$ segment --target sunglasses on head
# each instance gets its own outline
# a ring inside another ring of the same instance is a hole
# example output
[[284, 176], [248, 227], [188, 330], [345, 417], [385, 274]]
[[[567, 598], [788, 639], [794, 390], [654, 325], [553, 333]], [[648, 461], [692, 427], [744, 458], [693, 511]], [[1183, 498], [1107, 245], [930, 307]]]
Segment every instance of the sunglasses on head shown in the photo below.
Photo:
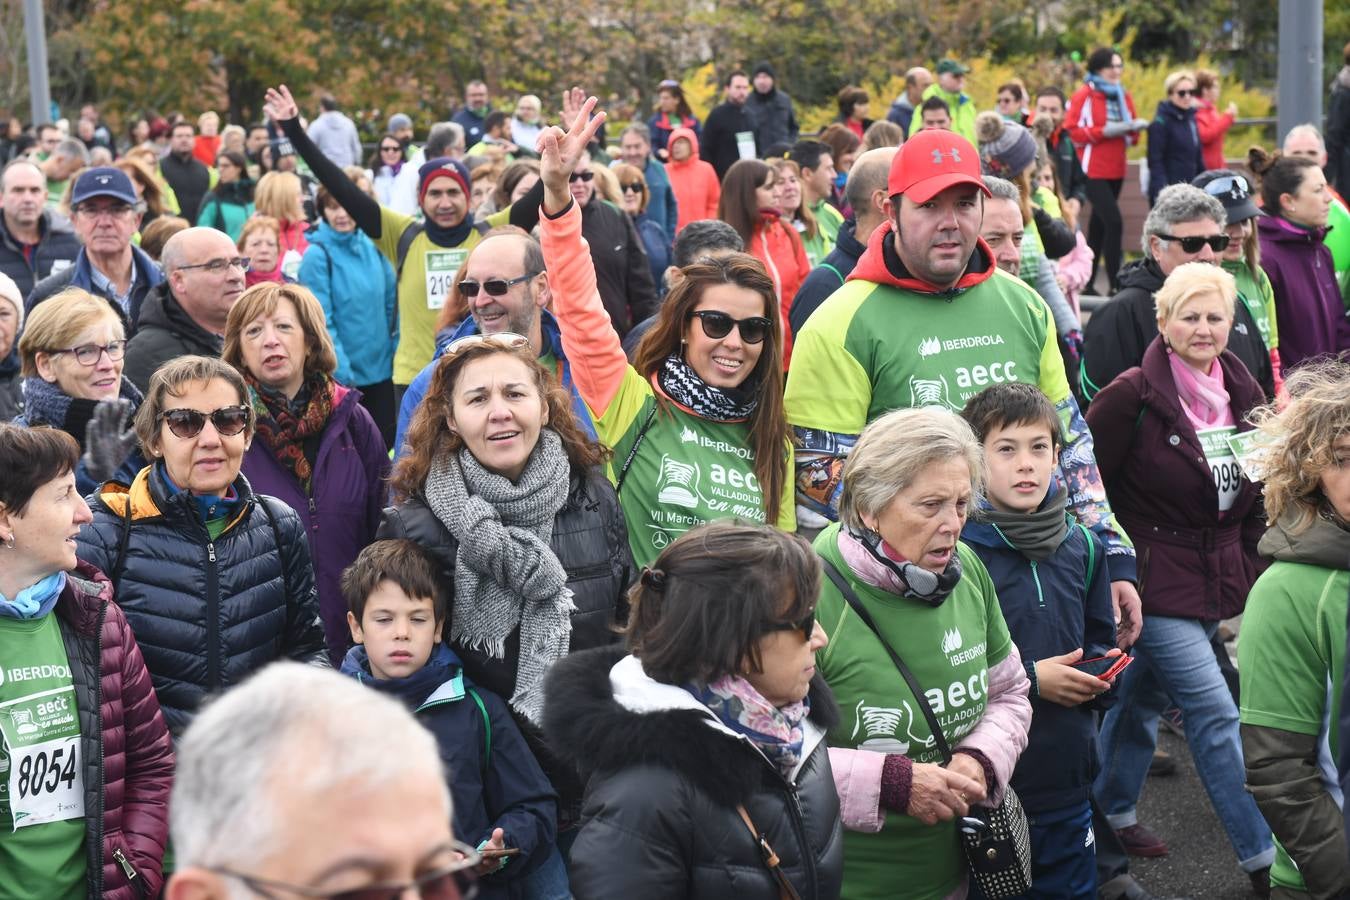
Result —
[[569, 182], [575, 182], [579, 181], [584, 182], [589, 182], [593, 180], [594, 176], [594, 172], [589, 170], [584, 172], [574, 172], [569, 175]]
[[741, 339], [748, 344], [758, 344], [765, 340], [771, 324], [768, 318], [761, 316], [753, 316], [738, 320], [723, 312], [704, 310], [695, 312], [691, 315], [699, 319], [704, 333], [707, 337], [715, 340], [725, 338], [734, 327], [738, 328]]
[[1163, 240], [1178, 242], [1184, 251], [1189, 254], [1198, 253], [1207, 243], [1213, 251], [1218, 252], [1225, 250], [1230, 241], [1229, 235], [1225, 234], [1206, 236], [1177, 237], [1168, 234], [1158, 234], [1157, 237]]
[[183, 439], [192, 439], [201, 433], [208, 418], [218, 434], [225, 437], [238, 435], [244, 431], [251, 421], [251, 408], [243, 405], [235, 405], [220, 408], [208, 413], [188, 408], [167, 409], [159, 414], [158, 419], [167, 424], [172, 434]]
[[1234, 199], [1243, 199], [1251, 194], [1249, 182], [1242, 175], [1233, 175], [1216, 178], [1206, 183], [1203, 188], [1209, 195], [1221, 198], [1229, 196]]
[[630, 182], [621, 184], [623, 192], [628, 193], [641, 193], [643, 189], [643, 185], [639, 182]]
[[490, 334], [475, 334], [462, 337], [449, 344], [443, 354], [443, 358], [449, 358], [471, 347], [481, 345], [490, 345], [512, 350], [527, 346], [531, 343], [528, 338], [522, 335], [511, 332], [499, 332]]
[[491, 296], [497, 297], [504, 296], [512, 286], [529, 280], [539, 273], [535, 273], [535, 275], [527, 274], [511, 279], [503, 279], [495, 278], [480, 282], [472, 280], [462, 280], [457, 287], [464, 297], [471, 299], [476, 297], [481, 289]]
[[793, 622], [771, 622], [766, 625], [766, 629], [771, 632], [798, 630], [802, 632], [805, 640], [810, 641], [815, 627], [816, 610], [814, 608], [800, 620]]

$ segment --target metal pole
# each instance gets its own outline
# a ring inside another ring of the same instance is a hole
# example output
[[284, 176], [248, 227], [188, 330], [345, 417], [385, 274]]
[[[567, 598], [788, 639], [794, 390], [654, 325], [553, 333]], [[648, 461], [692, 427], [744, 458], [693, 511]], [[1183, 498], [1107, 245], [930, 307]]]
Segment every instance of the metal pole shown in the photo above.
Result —
[[42, 0], [24, 0], [24, 8], [30, 94], [31, 118], [34, 124], [49, 122], [51, 118], [51, 105], [48, 72], [48, 61]]
[[1279, 0], [1278, 111], [1277, 140], [1281, 142], [1290, 129], [1302, 123], [1314, 123], [1321, 129], [1323, 118], [1322, 105], [1324, 87], [1322, 83], [1323, 0]]

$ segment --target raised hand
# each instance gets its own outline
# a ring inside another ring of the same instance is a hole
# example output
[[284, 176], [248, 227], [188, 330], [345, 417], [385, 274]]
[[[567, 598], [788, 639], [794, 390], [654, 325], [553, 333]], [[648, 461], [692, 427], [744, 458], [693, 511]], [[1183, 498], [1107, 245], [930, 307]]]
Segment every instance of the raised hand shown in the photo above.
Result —
[[278, 123], [299, 117], [299, 109], [287, 86], [283, 84], [275, 88], [267, 88], [265, 95], [264, 112], [270, 120]]
[[95, 481], [102, 482], [112, 477], [137, 447], [138, 439], [131, 421], [133, 412], [132, 403], [129, 399], [119, 397], [102, 400], [97, 405], [86, 429], [86, 451], [83, 458], [86, 473]]
[[544, 210], [555, 213], [565, 208], [571, 199], [568, 183], [570, 176], [606, 117], [604, 112], [592, 113], [598, 101], [593, 95], [577, 103], [583, 94], [580, 88], [573, 88], [564, 98], [564, 110], [574, 110], [573, 114], [564, 120], [567, 130], [554, 125], [542, 131], [535, 147], [540, 157], [541, 177], [545, 187]]

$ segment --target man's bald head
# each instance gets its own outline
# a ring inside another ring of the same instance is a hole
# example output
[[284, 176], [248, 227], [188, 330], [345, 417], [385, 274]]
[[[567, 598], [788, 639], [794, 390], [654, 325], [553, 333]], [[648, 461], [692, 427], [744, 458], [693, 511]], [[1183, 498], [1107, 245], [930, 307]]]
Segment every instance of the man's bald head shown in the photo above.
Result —
[[245, 287], [245, 269], [231, 262], [239, 256], [236, 247], [227, 234], [212, 228], [197, 226], [178, 232], [167, 241], [161, 254], [161, 262], [173, 295], [192, 319], [212, 333], [223, 334], [228, 311]]
[[887, 183], [893, 160], [898, 151], [897, 147], [884, 147], [870, 150], [857, 157], [850, 171], [845, 189], [845, 199], [854, 212], [857, 225], [855, 236], [860, 242], [865, 244], [872, 231], [890, 217], [883, 204], [890, 205], [887, 196]]

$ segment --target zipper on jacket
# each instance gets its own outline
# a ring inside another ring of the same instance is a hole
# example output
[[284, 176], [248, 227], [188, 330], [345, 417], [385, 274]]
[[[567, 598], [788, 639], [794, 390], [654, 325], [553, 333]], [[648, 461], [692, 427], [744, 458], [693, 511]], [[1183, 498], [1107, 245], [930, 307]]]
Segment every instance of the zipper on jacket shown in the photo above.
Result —
[[104, 817], [105, 813], [106, 795], [104, 788], [105, 772], [105, 749], [103, 740], [101, 702], [103, 627], [106, 619], [108, 603], [103, 601], [100, 605], [96, 636], [96, 660], [94, 686], [94, 725], [99, 751], [98, 781], [97, 790], [98, 801], [95, 822], [95, 844], [97, 859], [96, 876], [96, 891], [91, 894], [100, 898], [104, 894], [103, 857]]
[[217, 557], [213, 541], [208, 539], [206, 547], [208, 553], [207, 580], [207, 590], [208, 642], [207, 659], [208, 663], [207, 688], [208, 692], [214, 692], [220, 688], [219, 615], [219, 591]]
[[813, 848], [810, 843], [806, 831], [796, 783], [790, 782], [783, 778], [786, 787], [792, 813], [793, 826], [802, 854], [802, 861], [807, 880], [807, 884], [813, 897], [819, 896], [818, 876]]
[[128, 860], [121, 847], [116, 847], [113, 852], [113, 857], [120, 867], [126, 876], [129, 884], [135, 886], [136, 880], [139, 876], [137, 872]]
[[1033, 560], [1028, 560], [1038, 596], [1038, 607], [1044, 609], [1045, 607], [1045, 601], [1041, 582], [1038, 571], [1038, 563]]

